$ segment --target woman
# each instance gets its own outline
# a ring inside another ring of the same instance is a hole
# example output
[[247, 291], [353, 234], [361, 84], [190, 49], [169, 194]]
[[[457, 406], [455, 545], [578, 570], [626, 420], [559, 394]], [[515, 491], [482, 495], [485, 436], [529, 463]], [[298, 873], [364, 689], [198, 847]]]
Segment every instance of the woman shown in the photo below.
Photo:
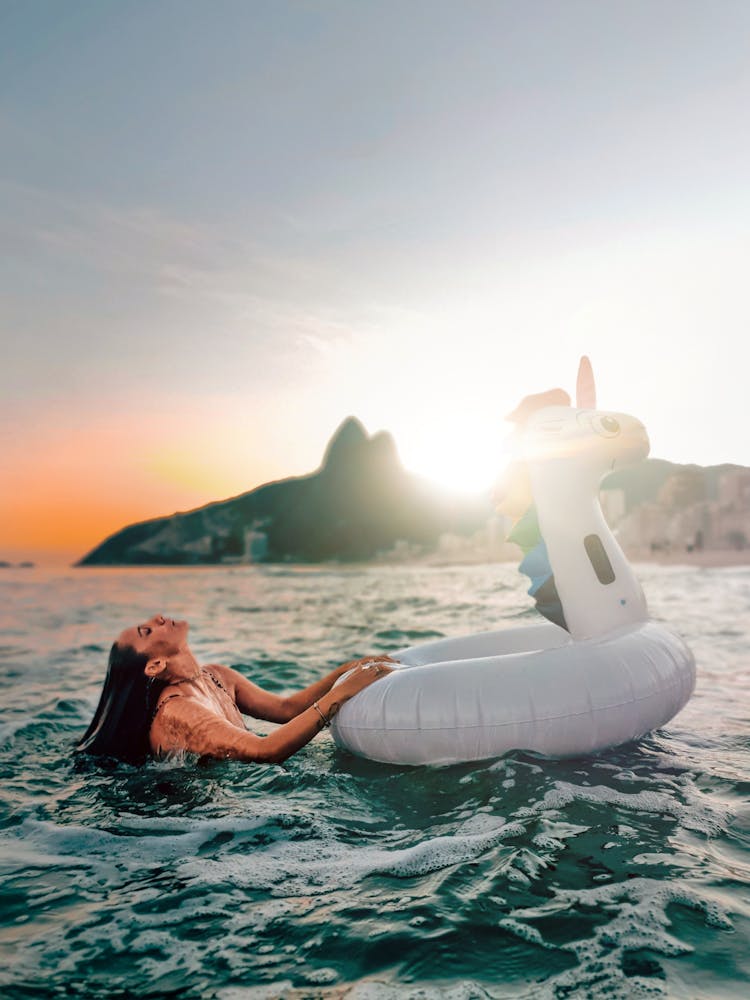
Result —
[[[285, 697], [263, 690], [229, 667], [216, 665], [201, 668], [187, 644], [188, 623], [157, 615], [148, 621], [123, 631], [110, 650], [108, 669], [98, 707], [87, 730], [76, 750], [138, 762], [151, 754], [160, 755], [182, 750], [208, 757], [272, 763], [281, 763], [311, 740], [330, 721], [344, 702], [392, 669], [387, 655], [347, 662], [302, 691]], [[240, 713], [283, 725], [264, 739], [246, 730]], [[350, 670], [349, 676], [333, 689], [335, 682]]]

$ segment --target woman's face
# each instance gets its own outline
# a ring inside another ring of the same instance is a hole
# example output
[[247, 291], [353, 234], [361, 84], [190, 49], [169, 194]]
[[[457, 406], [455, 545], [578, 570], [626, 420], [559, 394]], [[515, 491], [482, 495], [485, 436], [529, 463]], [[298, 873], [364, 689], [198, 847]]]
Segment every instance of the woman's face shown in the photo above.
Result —
[[187, 621], [177, 621], [162, 615], [156, 615], [150, 619], [123, 631], [118, 638], [118, 644], [131, 646], [138, 652], [147, 655], [149, 659], [174, 657], [188, 650], [187, 640], [188, 626]]

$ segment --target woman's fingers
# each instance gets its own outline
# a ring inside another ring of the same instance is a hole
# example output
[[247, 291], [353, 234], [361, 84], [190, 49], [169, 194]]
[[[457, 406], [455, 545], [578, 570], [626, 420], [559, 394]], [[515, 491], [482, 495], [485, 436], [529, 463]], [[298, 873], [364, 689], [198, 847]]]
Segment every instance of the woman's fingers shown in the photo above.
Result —
[[368, 683], [374, 682], [376, 680], [380, 677], [392, 672], [393, 668], [388, 666], [382, 662], [375, 662], [363, 668], [363, 673], [368, 674]]
[[370, 660], [361, 663], [350, 672], [334, 690], [339, 691], [342, 696], [347, 699], [393, 671], [394, 667], [381, 660]]
[[355, 669], [369, 664], [375, 662], [381, 662], [385, 661], [394, 663], [399, 662], [386, 654], [376, 654], [347, 662], [343, 666], [349, 669]]
[[389, 666], [383, 661], [372, 661], [362, 665], [362, 671], [366, 671], [373, 672], [377, 674], [392, 672], [393, 668]]
[[368, 660], [361, 665], [360, 669], [364, 671], [374, 672], [378, 674], [392, 672], [393, 667], [388, 664], [396, 661], [374, 660]]

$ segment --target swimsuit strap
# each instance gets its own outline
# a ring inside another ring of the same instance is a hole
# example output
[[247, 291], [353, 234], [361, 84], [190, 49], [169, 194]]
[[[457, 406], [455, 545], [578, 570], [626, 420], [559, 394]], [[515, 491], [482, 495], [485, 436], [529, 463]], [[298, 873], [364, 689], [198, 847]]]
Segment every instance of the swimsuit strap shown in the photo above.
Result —
[[[163, 705], [172, 698], [183, 697], [180, 693], [176, 692], [169, 695], [158, 703], [151, 716], [150, 725], [152, 724], [157, 714]], [[226, 688], [222, 683], [211, 671], [206, 668], [202, 668], [203, 672], [205, 672], [214, 683], [230, 697], [229, 693]]]
[[173, 693], [168, 696], [158, 703], [151, 716], [150, 724], [152, 724], [156, 716], [163, 705], [169, 700], [173, 698], [181, 697], [180, 693]]
[[220, 680], [207, 668], [202, 668], [205, 672], [216, 685], [222, 690], [229, 695], [229, 693], [226, 688]]

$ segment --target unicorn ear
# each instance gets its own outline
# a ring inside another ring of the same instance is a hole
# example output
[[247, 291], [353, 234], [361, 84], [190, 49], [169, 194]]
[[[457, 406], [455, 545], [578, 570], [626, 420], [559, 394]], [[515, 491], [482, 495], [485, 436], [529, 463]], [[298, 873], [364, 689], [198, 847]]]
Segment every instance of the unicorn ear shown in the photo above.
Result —
[[579, 366], [576, 387], [576, 407], [579, 409], [596, 409], [596, 390], [592, 366], [588, 356], [582, 356]]

